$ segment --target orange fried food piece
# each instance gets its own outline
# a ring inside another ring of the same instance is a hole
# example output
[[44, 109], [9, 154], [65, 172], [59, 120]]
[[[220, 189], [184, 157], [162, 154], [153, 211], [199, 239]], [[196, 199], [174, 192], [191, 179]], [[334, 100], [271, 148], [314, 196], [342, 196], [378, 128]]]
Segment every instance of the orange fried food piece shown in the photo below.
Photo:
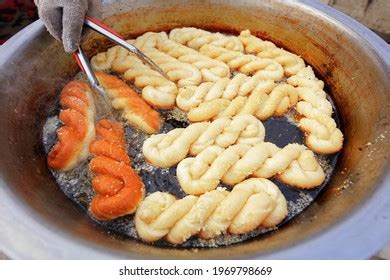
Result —
[[96, 73], [97, 78], [106, 91], [110, 98], [111, 98], [113, 107], [121, 111], [123, 116], [129, 123], [131, 125], [149, 134], [157, 133], [159, 130], [161, 125], [161, 121], [159, 113], [151, 108], [140, 96], [123, 81], [119, 78], [115, 76], [107, 74], [98, 70]]
[[90, 163], [90, 169], [95, 175], [92, 181], [92, 186], [97, 194], [93, 199], [90, 205], [90, 210], [94, 217], [100, 220], [110, 220], [122, 216], [133, 213], [136, 209], [144, 196], [144, 186], [142, 180], [131, 166], [131, 162], [126, 150], [124, 138], [124, 130], [120, 124], [109, 120], [104, 119], [99, 121], [96, 127], [96, 139], [90, 146], [90, 153], [94, 156]]
[[92, 94], [90, 88], [85, 82], [79, 81], [71, 81], [62, 89], [60, 96], [61, 111], [59, 117], [63, 124], [57, 131], [58, 142], [52, 148], [48, 155], [48, 163], [49, 167], [56, 170], [65, 171], [73, 169], [78, 162], [87, 159], [89, 152], [89, 146], [95, 135], [94, 121], [95, 115], [95, 107]]

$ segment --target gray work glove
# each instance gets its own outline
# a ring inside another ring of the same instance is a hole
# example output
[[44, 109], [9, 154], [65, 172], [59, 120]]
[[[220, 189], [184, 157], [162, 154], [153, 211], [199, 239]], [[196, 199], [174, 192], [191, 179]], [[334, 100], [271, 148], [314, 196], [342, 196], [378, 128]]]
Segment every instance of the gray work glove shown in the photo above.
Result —
[[101, 12], [101, 0], [33, 0], [38, 8], [38, 13], [51, 35], [58, 40], [63, 42], [64, 48], [66, 52], [74, 52], [78, 47], [80, 43], [81, 33], [83, 25], [84, 16], [87, 14], [96, 18], [100, 18]]

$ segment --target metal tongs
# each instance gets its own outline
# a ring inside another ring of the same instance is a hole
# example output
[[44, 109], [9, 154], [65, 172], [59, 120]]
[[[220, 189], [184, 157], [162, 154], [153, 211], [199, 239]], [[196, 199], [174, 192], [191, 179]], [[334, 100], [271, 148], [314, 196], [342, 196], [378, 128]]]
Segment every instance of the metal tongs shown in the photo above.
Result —
[[[106, 37], [113, 42], [121, 46], [130, 52], [134, 54], [143, 62], [150, 66], [154, 70], [160, 73], [164, 77], [169, 80], [167, 76], [152, 60], [145, 55], [137, 48], [133, 45], [125, 41], [124, 37], [95, 19], [85, 15], [84, 25], [89, 27], [93, 30], [97, 32]], [[105, 103], [111, 108], [111, 103], [108, 98], [103, 88], [98, 81], [94, 72], [86, 55], [80, 46], [77, 51], [73, 54], [81, 70], [85, 73], [90, 84], [98, 93]]]

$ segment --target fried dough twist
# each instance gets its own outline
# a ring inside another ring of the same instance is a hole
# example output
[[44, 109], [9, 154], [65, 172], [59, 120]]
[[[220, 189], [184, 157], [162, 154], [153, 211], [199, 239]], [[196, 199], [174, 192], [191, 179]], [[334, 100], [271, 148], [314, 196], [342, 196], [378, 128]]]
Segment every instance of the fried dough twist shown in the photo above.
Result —
[[217, 145], [224, 148], [237, 143], [252, 145], [263, 142], [265, 134], [264, 126], [261, 122], [253, 116], [249, 115], [240, 115], [232, 119], [225, 117], [219, 118], [211, 122], [202, 122], [189, 125], [187, 128], [180, 128], [174, 129], [165, 134], [161, 134], [153, 135], [144, 142], [143, 147], [143, 153], [146, 159], [154, 165], [160, 167], [169, 167], [174, 165], [186, 157], [189, 152], [192, 155], [197, 155], [207, 147], [213, 145]]
[[191, 64], [178, 61], [178, 60], [154, 48], [141, 48], [144, 53], [166, 73], [170, 80], [176, 83], [179, 88], [186, 86], [194, 86], [199, 85], [202, 81], [202, 76], [198, 68]]
[[189, 86], [181, 88], [176, 99], [177, 105], [180, 109], [187, 111], [200, 105], [201, 103], [215, 99], [221, 98], [231, 100], [239, 96], [248, 96], [258, 87], [265, 83], [274, 85], [274, 81], [265, 81], [259, 78], [253, 76], [251, 77], [241, 73], [237, 73], [233, 78], [222, 78], [215, 82], [206, 82], [199, 85], [198, 87], [194, 86]]
[[296, 104], [296, 111], [304, 117], [299, 120], [299, 128], [306, 132], [306, 143], [308, 147], [317, 153], [324, 154], [331, 154], [341, 150], [343, 143], [343, 135], [332, 116], [332, 105], [327, 99], [327, 94], [323, 91], [324, 83], [316, 78], [312, 69], [309, 65], [308, 67], [299, 70], [297, 74], [288, 78], [287, 82], [291, 85], [295, 87], [298, 92], [300, 101]]
[[88, 155], [89, 144], [93, 141], [95, 134], [94, 120], [95, 116], [95, 107], [91, 90], [85, 82], [79, 81], [71, 81], [62, 89], [60, 96], [60, 103], [62, 108], [59, 117], [63, 124], [57, 131], [58, 142], [53, 146], [48, 155], [48, 164], [50, 168], [62, 171], [68, 171], [74, 168], [78, 162], [87, 159]]
[[223, 34], [219, 33], [214, 33], [204, 30], [192, 27], [184, 27], [182, 28], [177, 28], [170, 31], [169, 35], [169, 39], [174, 41], [180, 44], [185, 45], [193, 49], [197, 50], [205, 44], [209, 44], [224, 48], [229, 50], [238, 51], [243, 51], [244, 47], [238, 38], [234, 36], [227, 36]]
[[190, 195], [179, 199], [168, 193], [156, 192], [146, 197], [138, 209], [135, 218], [136, 230], [143, 241], [152, 242], [164, 238], [169, 242], [175, 244], [181, 244], [194, 235], [204, 239], [209, 239], [225, 233], [238, 234], [246, 233], [260, 227], [274, 227], [283, 221], [288, 212], [286, 199], [275, 184], [268, 180], [255, 178], [247, 180], [237, 185], [229, 192], [220, 188], [204, 194], [199, 197]]
[[225, 63], [232, 69], [240, 72], [245, 74], [260, 77], [265, 80], [271, 80], [278, 81], [282, 80], [284, 75], [284, 71], [282, 67], [279, 63], [274, 60], [266, 58], [262, 58], [252, 55], [245, 54], [241, 52], [228, 50], [221, 47], [210, 45], [203, 45], [199, 50], [200, 53], [217, 60]]
[[305, 68], [305, 63], [303, 59], [296, 55], [281, 48], [279, 48], [273, 43], [269, 41], [263, 40], [251, 34], [249, 30], [242, 31], [239, 36], [231, 36], [218, 33], [213, 33], [200, 29], [183, 27], [185, 28], [177, 28], [172, 30], [169, 35], [169, 39], [192, 48], [198, 50], [205, 45], [211, 45], [234, 51], [244, 51], [248, 54], [256, 55], [257, 57], [271, 59], [282, 65], [284, 72], [287, 76], [295, 75], [301, 69]]
[[150, 134], [156, 133], [159, 131], [161, 124], [160, 116], [158, 112], [154, 110], [133, 90], [124, 82], [119, 78], [115, 76], [106, 74], [100, 71], [96, 71], [95, 74], [100, 83], [105, 89], [112, 102], [113, 107], [121, 112], [122, 116], [127, 120], [130, 125]]
[[162, 52], [163, 52], [172, 57], [177, 59], [181, 62], [188, 63], [198, 68], [202, 75], [204, 81], [216, 81], [221, 78], [225, 78], [230, 76], [230, 69], [226, 64], [219, 61], [211, 58], [200, 53], [199, 52], [187, 47], [168, 39], [168, 35], [164, 32], [156, 33], [148, 32], [137, 38], [135, 42], [141, 49], [149, 47], [155, 48]]
[[211, 146], [206, 148], [195, 157], [190, 157], [183, 160], [177, 165], [177, 178], [182, 188], [187, 194], [198, 195], [216, 189], [221, 180], [224, 184], [233, 185], [241, 182], [250, 176], [262, 178], [269, 178], [276, 175], [279, 180], [285, 183], [299, 188], [308, 189], [316, 187], [322, 184], [325, 179], [325, 175], [323, 170], [316, 160], [312, 151], [306, 149], [305, 146], [297, 144], [289, 144], [282, 149], [269, 142], [263, 142], [251, 147], [244, 144], [237, 144], [224, 149], [218, 146]]
[[289, 76], [297, 74], [297, 72], [305, 67], [305, 63], [303, 59], [296, 55], [283, 49], [279, 48], [270, 41], [265, 41], [255, 36], [253, 36], [249, 30], [243, 30], [238, 37], [241, 42], [244, 46], [245, 52], [256, 55], [261, 58], [267, 58], [275, 60], [283, 66], [285, 74]]
[[214, 83], [204, 83], [197, 87], [188, 87], [181, 89], [176, 99], [177, 105], [181, 110], [188, 111], [188, 119], [193, 122], [204, 121], [217, 118], [221, 116], [227, 116], [232, 117], [242, 114], [248, 114], [253, 115], [262, 120], [266, 119], [272, 116], [282, 116], [292, 107], [298, 102], [298, 93], [293, 87], [287, 84], [282, 84], [276, 85], [272, 80], [262, 81], [258, 81], [256, 86], [247, 96], [239, 94], [240, 83], [245, 82], [239, 74], [232, 79], [222, 79]]
[[133, 81], [136, 86], [142, 89], [142, 98], [154, 107], [166, 109], [174, 107], [175, 102], [175, 98], [177, 94], [177, 87], [173, 82], [166, 79], [161, 74], [142, 63], [135, 55], [131, 54], [123, 48], [118, 46], [115, 46], [102, 53], [98, 54], [91, 59], [91, 64], [95, 70], [109, 70], [111, 69], [119, 73], [123, 73], [123, 75], [126, 80]]
[[89, 165], [91, 171], [95, 176], [92, 181], [92, 186], [97, 194], [93, 199], [90, 205], [90, 210], [93, 216], [99, 220], [110, 220], [122, 216], [133, 213], [136, 209], [144, 196], [144, 185], [141, 179], [136, 172], [131, 166], [131, 162], [126, 150], [125, 144], [123, 127], [118, 123], [105, 119], [99, 121], [96, 127], [97, 138], [90, 146], [90, 153], [94, 156]]

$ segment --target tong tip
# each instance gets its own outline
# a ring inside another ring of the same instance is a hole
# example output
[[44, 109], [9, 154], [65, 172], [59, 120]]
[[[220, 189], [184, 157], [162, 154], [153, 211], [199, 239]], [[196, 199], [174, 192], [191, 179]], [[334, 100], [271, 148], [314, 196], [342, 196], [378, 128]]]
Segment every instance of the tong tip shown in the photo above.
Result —
[[148, 57], [139, 50], [137, 49], [136, 53], [137, 57], [141, 59], [144, 63], [148, 64], [151, 68], [159, 73], [165, 78], [168, 80], [170, 80], [166, 73], [155, 63]]

